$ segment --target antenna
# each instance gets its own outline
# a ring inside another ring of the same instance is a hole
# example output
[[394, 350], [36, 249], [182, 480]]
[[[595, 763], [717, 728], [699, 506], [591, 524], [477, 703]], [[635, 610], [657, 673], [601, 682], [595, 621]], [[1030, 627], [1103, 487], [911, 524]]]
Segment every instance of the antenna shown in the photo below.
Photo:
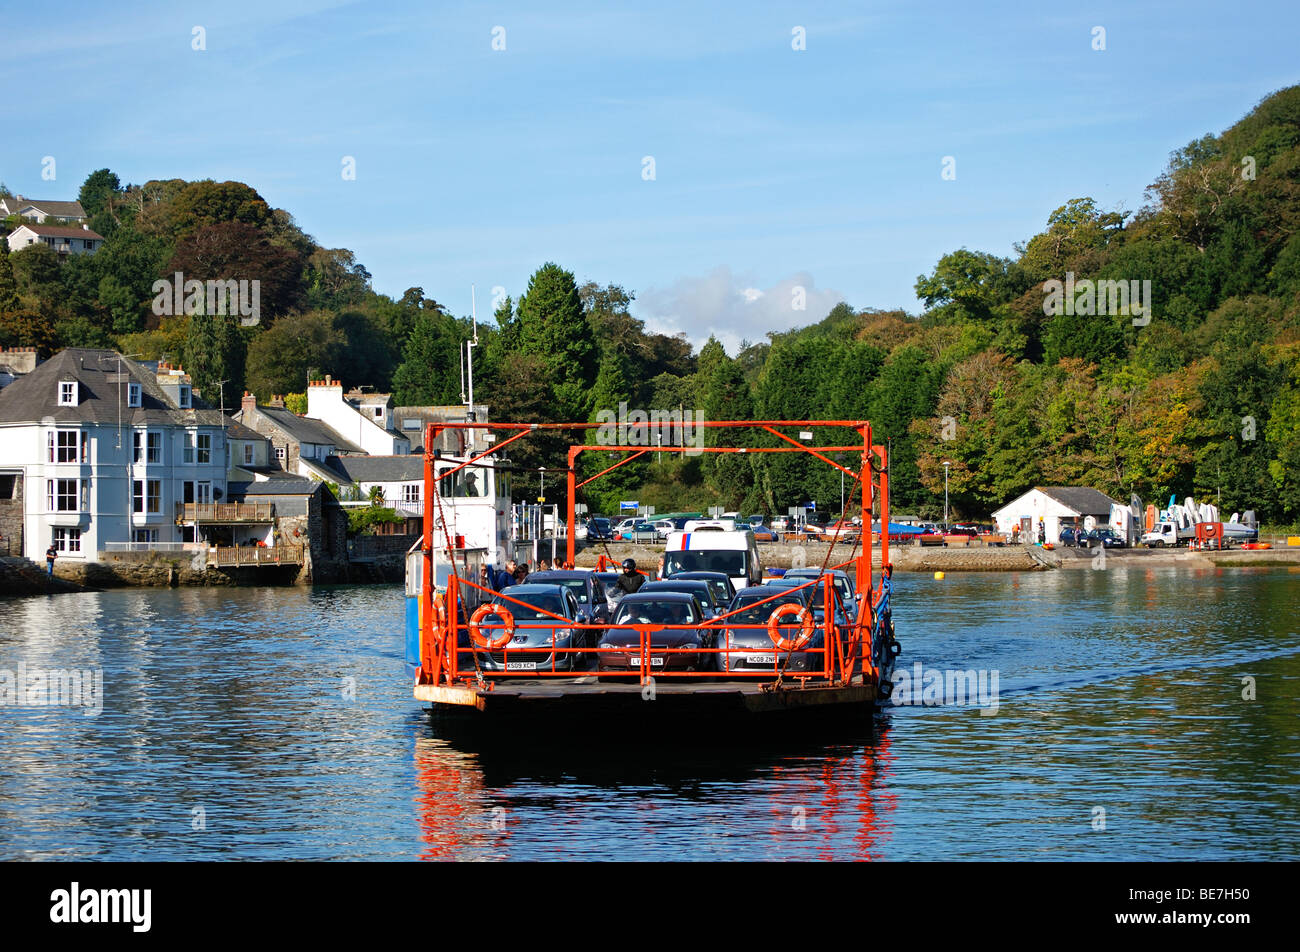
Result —
[[[466, 342], [466, 352], [468, 359], [468, 406], [472, 412], [474, 405], [472, 348], [478, 344], [476, 313], [476, 292], [475, 285], [471, 284], [472, 319], [473, 335], [471, 340]], [[470, 445], [473, 446], [473, 431], [470, 432], [471, 441]]]

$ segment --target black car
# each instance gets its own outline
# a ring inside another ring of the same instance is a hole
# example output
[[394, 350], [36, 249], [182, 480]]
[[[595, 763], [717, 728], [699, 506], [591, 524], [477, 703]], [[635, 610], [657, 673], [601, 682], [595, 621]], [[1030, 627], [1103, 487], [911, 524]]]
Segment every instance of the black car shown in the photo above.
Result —
[[613, 529], [610, 520], [602, 517], [597, 517], [590, 519], [587, 525], [587, 541], [610, 541], [614, 539]]
[[1075, 527], [1068, 526], [1061, 529], [1059, 533], [1059, 544], [1067, 546], [1079, 546], [1081, 537], [1085, 534], [1083, 530]]
[[692, 570], [679, 572], [667, 577], [675, 579], [706, 581], [714, 588], [715, 600], [719, 605], [728, 605], [735, 594], [735, 589], [730, 577], [724, 572], [720, 572], [704, 570]]
[[1126, 542], [1110, 528], [1098, 528], [1085, 533], [1079, 541], [1080, 545], [1089, 549], [1098, 545], [1108, 548], [1119, 548], [1126, 547]]
[[526, 580], [531, 584], [553, 584], [562, 586], [572, 592], [578, 603], [580, 615], [587, 615], [586, 622], [594, 624], [607, 624], [612, 616], [605, 585], [597, 573], [584, 570], [549, 570], [530, 574]]
[[704, 609], [706, 621], [722, 611], [727, 602], [718, 599], [714, 589], [708, 581], [686, 579], [680, 574], [671, 578], [647, 582], [640, 588], [639, 593], [650, 592], [681, 592], [694, 595]]

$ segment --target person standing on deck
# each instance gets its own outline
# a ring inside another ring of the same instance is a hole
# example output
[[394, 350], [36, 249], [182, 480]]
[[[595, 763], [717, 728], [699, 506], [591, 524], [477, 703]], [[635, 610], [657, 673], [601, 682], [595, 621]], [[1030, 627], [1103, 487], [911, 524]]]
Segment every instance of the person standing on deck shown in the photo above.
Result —
[[57, 551], [52, 541], [45, 554], [47, 562], [47, 573], [51, 578], [54, 573], [54, 564], [57, 557]]
[[511, 585], [515, 584], [516, 561], [512, 558], [506, 560], [505, 568], [496, 572], [493, 587], [498, 592]]

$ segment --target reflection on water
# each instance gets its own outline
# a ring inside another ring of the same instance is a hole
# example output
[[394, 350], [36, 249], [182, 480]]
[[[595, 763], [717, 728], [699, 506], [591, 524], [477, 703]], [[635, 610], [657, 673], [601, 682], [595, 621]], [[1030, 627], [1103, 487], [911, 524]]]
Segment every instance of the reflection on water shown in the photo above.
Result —
[[[0, 669], [101, 669], [105, 706], [97, 718], [70, 707], [0, 707], [0, 858], [658, 859], [1141, 858], [1297, 858], [1296, 790], [1300, 779], [1300, 649], [1294, 596], [1297, 574], [1284, 569], [1189, 570], [1161, 567], [1042, 573], [896, 577], [896, 613], [905, 666], [999, 672], [1000, 704], [994, 717], [970, 707], [895, 707], [874, 737], [744, 738], [706, 722], [648, 748], [613, 738], [596, 743], [579, 729], [548, 742], [467, 735], [419, 709], [401, 672], [401, 593], [396, 587], [134, 590], [0, 601]], [[1093, 828], [1100, 807], [1106, 829]]]

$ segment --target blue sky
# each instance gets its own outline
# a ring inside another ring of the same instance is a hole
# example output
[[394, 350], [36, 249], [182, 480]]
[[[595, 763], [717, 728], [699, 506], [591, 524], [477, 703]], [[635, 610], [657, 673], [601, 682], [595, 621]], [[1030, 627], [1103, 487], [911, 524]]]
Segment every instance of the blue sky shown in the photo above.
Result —
[[[466, 316], [474, 283], [482, 317], [496, 286], [517, 297], [538, 265], [553, 259], [583, 279], [617, 283], [637, 293], [636, 313], [654, 329], [737, 343], [821, 319], [832, 304], [919, 310], [912, 285], [942, 254], [961, 246], [1008, 256], [1069, 198], [1090, 195], [1106, 208], [1137, 209], [1172, 149], [1232, 124], [1267, 93], [1300, 80], [1300, 5], [1190, 2], [1035, 3], [673, 4], [473, 4], [226, 0], [219, 4], [152, 3], [5, 4], [9, 54], [0, 66], [10, 130], [0, 145], [0, 180], [23, 196], [72, 199], [89, 171], [109, 166], [125, 181], [172, 178], [246, 181], [325, 246], [351, 248], [373, 274], [375, 289], [396, 296], [412, 285]], [[55, 157], [55, 181], [41, 179], [44, 157]], [[805, 29], [806, 50], [792, 50], [793, 28]], [[341, 176], [344, 156], [355, 157], [355, 181]], [[945, 155], [955, 159], [955, 180], [940, 177]], [[794, 309], [793, 287], [805, 288], [806, 310]], [[1105, 50], [1092, 49], [1095, 26], [1105, 28]], [[195, 26], [205, 30], [206, 50], [192, 49]], [[504, 27], [505, 50], [492, 49], [494, 27]], [[655, 179], [642, 178], [645, 156], [654, 157]]]

